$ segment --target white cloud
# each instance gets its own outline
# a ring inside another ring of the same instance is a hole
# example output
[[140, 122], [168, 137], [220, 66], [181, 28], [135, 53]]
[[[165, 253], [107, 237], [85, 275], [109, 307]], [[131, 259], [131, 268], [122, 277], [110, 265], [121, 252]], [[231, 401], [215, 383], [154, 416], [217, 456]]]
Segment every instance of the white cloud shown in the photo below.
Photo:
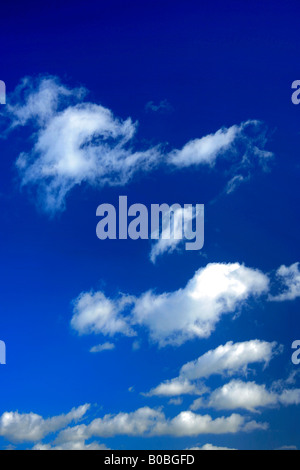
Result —
[[78, 421], [84, 416], [91, 405], [86, 404], [77, 408], [72, 409], [68, 414], [56, 416], [51, 418], [45, 419], [41, 416], [34, 413], [21, 414], [17, 412], [4, 412], [0, 418], [0, 435], [14, 442], [30, 442], [39, 441], [49, 434], [59, 431], [68, 425], [73, 421]]
[[280, 350], [277, 346], [276, 342], [271, 343], [263, 341], [257, 340], [253, 340], [239, 343], [228, 342], [224, 345], [219, 346], [215, 350], [211, 350], [199, 357], [196, 361], [192, 361], [184, 365], [181, 369], [180, 376], [191, 380], [195, 380], [201, 378], [206, 378], [216, 374], [222, 375], [226, 374], [231, 375], [239, 373], [246, 373], [249, 365], [255, 363], [262, 363], [266, 366], [271, 360]]
[[106, 343], [93, 346], [90, 350], [91, 353], [98, 353], [104, 351], [112, 350], [115, 349], [115, 344], [108, 342], [106, 342]]
[[[214, 133], [201, 138], [190, 141], [180, 150], [175, 150], [169, 154], [169, 159], [172, 164], [180, 168], [195, 165], [205, 165], [214, 166], [219, 157], [228, 158], [228, 153], [231, 153], [230, 158], [235, 163], [234, 170], [245, 171], [248, 177], [255, 161], [261, 166], [264, 167], [273, 155], [269, 152], [265, 151], [264, 148], [266, 141], [265, 131], [260, 121], [250, 120], [239, 125], [234, 125], [229, 128], [223, 128]], [[240, 184], [245, 177], [238, 173], [237, 175]], [[231, 183], [229, 193], [234, 189]], [[240, 160], [240, 154], [244, 155]], [[236, 149], [239, 144], [240, 148]]]
[[150, 391], [150, 392], [143, 395], [148, 396], [178, 396], [187, 394], [190, 395], [201, 395], [209, 390], [202, 384], [191, 383], [189, 380], [180, 377], [172, 380], [166, 381]]
[[237, 449], [235, 449], [224, 447], [215, 446], [209, 443], [207, 444], [206, 444], [201, 447], [195, 447], [187, 449], [187, 450], [191, 450], [208, 451], [233, 451]]
[[299, 405], [300, 403], [300, 389], [286, 389], [288, 390], [283, 390], [280, 394], [278, 398], [280, 403], [285, 406], [294, 405]]
[[56, 440], [56, 445], [61, 445], [70, 442], [75, 442], [89, 439], [93, 437], [113, 437], [117, 435], [136, 436], [161, 436], [168, 435], [177, 437], [190, 436], [196, 436], [202, 434], [222, 434], [244, 432], [248, 432], [261, 429], [266, 429], [267, 425], [264, 423], [258, 423], [254, 421], [249, 422], [246, 418], [236, 414], [226, 417], [222, 417], [214, 419], [208, 415], [201, 415], [188, 411], [182, 412], [172, 419], [167, 419], [162, 411], [145, 407], [137, 410], [131, 413], [120, 413], [116, 415], [107, 415], [102, 418], [95, 419], [88, 425], [80, 425], [68, 428], [62, 431], [58, 436]]
[[282, 284], [284, 289], [283, 292], [277, 295], [268, 297], [272, 301], [282, 301], [293, 300], [300, 297], [300, 278], [299, 263], [297, 262], [288, 267], [283, 265], [278, 269], [276, 273], [277, 277]]
[[228, 149], [233, 143], [240, 131], [238, 126], [235, 125], [231, 127], [218, 130], [215, 134], [211, 134], [201, 138], [190, 141], [180, 150], [174, 150], [169, 157], [172, 164], [179, 167], [187, 167], [193, 165], [205, 164], [206, 165], [213, 165], [220, 154]]
[[220, 410], [232, 410], [241, 408], [253, 412], [258, 408], [276, 405], [278, 401], [276, 393], [270, 392], [266, 389], [265, 385], [258, 385], [254, 382], [244, 382], [240, 380], [232, 380], [232, 381], [220, 388], [214, 391], [209, 398], [207, 406]]
[[57, 444], [65, 443], [70, 441], [87, 440], [94, 436], [108, 437], [112, 437], [116, 435], [142, 436], [151, 432], [155, 426], [157, 421], [164, 421], [164, 414], [159, 410], [155, 410], [148, 407], [143, 407], [131, 413], [124, 413], [122, 412], [115, 415], [108, 414], [101, 418], [94, 419], [89, 425], [80, 425], [68, 428], [60, 433], [56, 440]]
[[[199, 269], [185, 287], [174, 292], [159, 294], [149, 291], [137, 298], [122, 295], [118, 300], [109, 300], [102, 292], [90, 293], [83, 293], [76, 299], [71, 326], [80, 333], [99, 333], [112, 336], [118, 332], [130, 336], [134, 335], [131, 325], [139, 325], [147, 328], [152, 340], [162, 346], [170, 344], [179, 346], [186, 341], [195, 337], [202, 338], [210, 336], [221, 316], [227, 313], [233, 313], [240, 307], [252, 296], [258, 296], [268, 291], [269, 278], [258, 270], [249, 268], [237, 263], [212, 263], [203, 268]], [[122, 310], [131, 309], [131, 314], [122, 315]]]
[[182, 398], [180, 397], [176, 397], [178, 398], [173, 398], [168, 401], [168, 404], [171, 405], [178, 406], [182, 404], [183, 402]]
[[[127, 144], [132, 138], [136, 131], [136, 125], [129, 119], [123, 121], [114, 117], [111, 111], [101, 106], [91, 103], [78, 103], [84, 94], [82, 89], [70, 90], [59, 83], [58, 79], [51, 77], [34, 84], [28, 79], [23, 82], [21, 89], [25, 89], [25, 98], [22, 104], [18, 103], [7, 108], [12, 121], [11, 127], [24, 126], [32, 122], [37, 129], [35, 133], [35, 144], [29, 153], [21, 153], [16, 163], [22, 180], [22, 184], [37, 187], [39, 200], [44, 210], [51, 213], [64, 209], [66, 195], [75, 186], [85, 182], [91, 185], [114, 185], [127, 183], [135, 172], [141, 170], [148, 171], [159, 159], [159, 153], [157, 149], [149, 149], [139, 152], [134, 152], [127, 148]], [[74, 103], [70, 104], [71, 99], [77, 98]]]
[[7, 104], [6, 109], [12, 120], [11, 127], [23, 126], [29, 123], [37, 121], [37, 125], [42, 126], [50, 120], [54, 114], [60, 110], [64, 106], [72, 104], [74, 102], [81, 101], [86, 94], [85, 88], [78, 88], [70, 89], [60, 83], [57, 77], [48, 76], [42, 79], [33, 79], [28, 77], [24, 78], [10, 97], [9, 103]]
[[[110, 110], [99, 105], [83, 101], [87, 93], [83, 88], [71, 89], [61, 84], [57, 77], [44, 77], [37, 79], [25, 78], [10, 99], [11, 104], [6, 107], [5, 114], [11, 121], [9, 130], [26, 125], [31, 133], [30, 140], [33, 144], [31, 150], [21, 153], [16, 163], [23, 186], [28, 186], [37, 191], [37, 202], [43, 210], [51, 214], [64, 209], [66, 197], [75, 186], [84, 183], [99, 187], [106, 185], [126, 185], [137, 171], [148, 172], [161, 163], [178, 168], [202, 164], [213, 166], [219, 157], [227, 158], [232, 180], [237, 174], [240, 182], [249, 178], [256, 164], [263, 167], [272, 155], [264, 150], [266, 142], [266, 131], [259, 121], [249, 121], [227, 128], [222, 128], [213, 134], [188, 142], [182, 149], [164, 153], [159, 146], [138, 151], [133, 150], [132, 145], [137, 126], [130, 118], [123, 120], [116, 118]], [[156, 110], [166, 109], [166, 103], [162, 102], [157, 107], [153, 103], [148, 106]], [[230, 183], [230, 192], [237, 186]]]
[[151, 338], [161, 346], [168, 344], [179, 345], [192, 338], [202, 338], [209, 337], [223, 314], [228, 313], [233, 313], [251, 296], [261, 295], [268, 290], [268, 278], [258, 270], [248, 268], [238, 263], [229, 264], [213, 263], [199, 269], [185, 287], [174, 292], [157, 295], [150, 291], [146, 293], [136, 300], [133, 312], [134, 322], [147, 327], [150, 333]]
[[[170, 396], [174, 396], [186, 394], [197, 395], [202, 395], [210, 391], [202, 384], [197, 383], [198, 379], [208, 378], [212, 375], [218, 374], [221, 375], [246, 374], [248, 369], [249, 364], [258, 363], [262, 363], [266, 366], [274, 356], [281, 351], [281, 347], [277, 347], [277, 342], [270, 343], [258, 340], [253, 340], [241, 343], [237, 343], [229, 342], [220, 346], [214, 350], [209, 351], [195, 360], [183, 365], [180, 371], [179, 377], [169, 380], [163, 382], [156, 387], [150, 390], [147, 396], [161, 395]], [[195, 410], [205, 405], [202, 398], [198, 398], [190, 408]]]
[[126, 318], [121, 316], [120, 313], [131, 300], [127, 297], [123, 297], [114, 303], [101, 292], [87, 292], [79, 295], [79, 296], [74, 302], [74, 314], [71, 321], [72, 328], [81, 334], [102, 333], [102, 334], [112, 336], [119, 333], [129, 336], [135, 335], [130, 327]]
[[279, 391], [273, 390], [267, 390], [266, 385], [259, 385], [254, 382], [244, 382], [240, 380], [232, 380], [227, 384], [213, 391], [207, 400], [195, 400], [191, 407], [192, 410], [196, 410], [203, 407], [209, 407], [218, 410], [231, 410], [244, 409], [251, 412], [256, 412], [261, 408], [269, 407], [279, 405], [281, 404], [285, 406], [292, 405], [296, 405], [300, 404], [300, 390], [298, 389], [283, 390]]
[[33, 448], [32, 450], [39, 451], [47, 451], [52, 450], [56, 451], [61, 450], [108, 450], [107, 446], [103, 444], [100, 444], [96, 442], [92, 442], [88, 444], [84, 441], [75, 441], [73, 442], [68, 442], [64, 444], [60, 445], [42, 444], [36, 444]]

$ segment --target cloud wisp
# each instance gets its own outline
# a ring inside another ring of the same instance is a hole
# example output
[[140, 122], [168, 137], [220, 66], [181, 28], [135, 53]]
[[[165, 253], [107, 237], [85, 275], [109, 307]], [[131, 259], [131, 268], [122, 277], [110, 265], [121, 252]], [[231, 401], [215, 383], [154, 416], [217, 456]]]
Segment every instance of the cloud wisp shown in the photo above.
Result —
[[272, 296], [270, 294], [269, 300], [278, 302], [285, 301], [295, 300], [296, 298], [300, 297], [300, 278], [299, 263], [297, 262], [288, 267], [283, 264], [276, 272], [277, 281], [278, 280], [282, 287], [282, 292], [276, 295]]
[[66, 197], [74, 187], [85, 183], [94, 187], [125, 185], [139, 172], [149, 172], [160, 164], [175, 169], [205, 166], [213, 168], [219, 159], [227, 160], [230, 180], [227, 192], [231, 192], [242, 182], [250, 178], [258, 167], [265, 169], [273, 154], [265, 150], [267, 140], [265, 127], [260, 121], [252, 120], [219, 130], [214, 133], [188, 142], [181, 149], [165, 151], [162, 145], [135, 150], [133, 140], [137, 131], [137, 125], [130, 117], [124, 120], [115, 117], [112, 111], [100, 105], [85, 101], [87, 91], [82, 87], [72, 89], [62, 84], [57, 77], [50, 76], [37, 79], [25, 78], [10, 97], [3, 116], [10, 121], [4, 133], [7, 137], [12, 130], [22, 127], [27, 129], [31, 149], [21, 152], [16, 162], [22, 186], [27, 186], [34, 192], [36, 201], [42, 210], [52, 215], [65, 209]]

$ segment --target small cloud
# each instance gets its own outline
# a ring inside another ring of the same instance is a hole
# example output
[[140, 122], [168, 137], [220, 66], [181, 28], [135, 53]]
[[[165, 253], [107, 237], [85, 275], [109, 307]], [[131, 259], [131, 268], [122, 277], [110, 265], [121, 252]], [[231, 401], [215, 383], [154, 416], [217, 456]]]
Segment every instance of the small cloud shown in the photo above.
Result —
[[181, 397], [177, 397], [179, 398], [174, 398], [170, 399], [168, 403], [169, 405], [173, 405], [177, 406], [181, 405], [183, 401]]
[[98, 353], [104, 351], [111, 350], [115, 349], [115, 344], [107, 342], [106, 343], [97, 345], [91, 348], [90, 351], [92, 353]]
[[282, 286], [282, 292], [274, 296], [270, 295], [269, 298], [270, 301], [278, 301], [276, 302], [294, 300], [300, 296], [300, 277], [299, 262], [297, 262], [288, 267], [283, 264], [276, 272], [276, 276], [279, 282]]
[[297, 450], [299, 449], [295, 446], [291, 445], [292, 446], [283, 446], [275, 450]]
[[156, 104], [152, 101], [149, 101], [145, 106], [145, 111], [147, 112], [164, 113], [168, 113], [173, 111], [173, 108], [169, 102], [165, 99], [166, 100], [162, 100], [160, 103]]
[[141, 346], [139, 341], [134, 341], [132, 345], [133, 352], [134, 351], [139, 350]]

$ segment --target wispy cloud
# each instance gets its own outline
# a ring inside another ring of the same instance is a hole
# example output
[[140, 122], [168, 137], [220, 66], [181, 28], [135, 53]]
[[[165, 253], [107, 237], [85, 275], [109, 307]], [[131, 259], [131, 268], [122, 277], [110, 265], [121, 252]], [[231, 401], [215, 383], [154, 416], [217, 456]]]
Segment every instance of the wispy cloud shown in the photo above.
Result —
[[173, 108], [169, 102], [165, 99], [156, 104], [152, 101], [147, 102], [145, 106], [145, 110], [148, 112], [161, 113], [168, 113], [173, 111]]
[[[123, 120], [115, 117], [112, 111], [97, 104], [84, 101], [88, 91], [81, 87], [72, 89], [60, 83], [57, 77], [42, 77], [38, 79], [25, 78], [10, 97], [3, 116], [10, 119], [5, 134], [19, 127], [26, 127], [32, 149], [21, 152], [16, 162], [22, 186], [30, 187], [36, 196], [36, 203], [45, 211], [51, 214], [64, 209], [67, 195], [77, 185], [86, 184], [96, 187], [126, 185], [137, 172], [148, 172], [159, 165], [163, 164], [176, 169], [192, 166], [215, 166], [217, 161], [222, 158], [228, 162], [230, 180], [227, 192], [231, 192], [242, 182], [254, 174], [254, 168], [265, 168], [273, 155], [264, 149], [267, 139], [265, 126], [258, 121], [253, 120], [227, 128], [223, 128], [212, 134], [186, 143], [181, 150], [163, 151], [161, 145], [154, 147], [134, 150], [133, 138], [136, 134], [137, 126], [130, 118]], [[165, 105], [160, 104], [158, 109]]]
[[[166, 253], [171, 253], [178, 249], [181, 244], [186, 241], [187, 232], [192, 233], [192, 228], [193, 220], [197, 219], [197, 230], [204, 233], [204, 205], [197, 205], [195, 210], [192, 208], [187, 208], [177, 207], [174, 211], [172, 207], [163, 214], [162, 227], [163, 227], [161, 235], [157, 234], [156, 233], [158, 240], [153, 243], [150, 254], [150, 259], [152, 263], [155, 263], [158, 257]], [[200, 234], [197, 233], [200, 239]], [[170, 223], [172, 219], [173, 224]], [[193, 236], [197, 236], [194, 233]]]
[[93, 346], [90, 350], [91, 353], [97, 353], [105, 351], [107, 351], [115, 349], [115, 345], [114, 343], [106, 342], [106, 343]]
[[276, 275], [278, 280], [281, 287], [282, 292], [276, 295], [270, 295], [270, 300], [273, 301], [279, 301], [277, 302], [283, 301], [294, 300], [300, 296], [300, 278], [299, 263], [297, 262], [288, 267], [283, 265], [277, 270]]

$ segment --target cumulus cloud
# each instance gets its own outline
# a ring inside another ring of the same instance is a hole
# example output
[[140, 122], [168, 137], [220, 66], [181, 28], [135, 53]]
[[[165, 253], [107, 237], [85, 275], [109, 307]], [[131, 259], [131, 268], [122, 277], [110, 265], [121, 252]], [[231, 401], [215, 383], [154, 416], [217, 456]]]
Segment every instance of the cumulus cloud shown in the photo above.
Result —
[[209, 407], [218, 410], [231, 410], [244, 409], [251, 412], [256, 412], [261, 408], [275, 406], [280, 404], [285, 406], [292, 405], [298, 405], [300, 402], [300, 389], [287, 389], [279, 391], [273, 390], [267, 390], [266, 385], [259, 385], [254, 382], [244, 382], [240, 380], [232, 380], [227, 384], [213, 391], [207, 401], [201, 400], [195, 400], [191, 407], [192, 410], [196, 410], [203, 407]]
[[93, 437], [112, 437], [117, 435], [138, 436], [162, 436], [167, 435], [176, 437], [191, 436], [196, 436], [202, 434], [222, 434], [244, 432], [248, 432], [256, 430], [263, 430], [267, 428], [266, 423], [259, 423], [255, 421], [249, 421], [244, 417], [237, 414], [233, 414], [228, 417], [222, 417], [214, 419], [208, 415], [200, 415], [189, 411], [185, 411], [180, 413], [172, 419], [168, 419], [162, 411], [144, 407], [130, 413], [119, 413], [115, 415], [106, 415], [102, 418], [95, 419], [88, 425], [79, 425], [65, 429], [58, 436], [56, 440], [57, 445], [65, 444], [68, 442], [80, 441], [89, 439]]
[[[259, 121], [250, 121], [227, 128], [223, 128], [212, 134], [189, 142], [180, 149], [164, 153], [161, 146], [137, 150], [133, 150], [133, 138], [136, 134], [137, 126], [130, 118], [123, 120], [115, 117], [111, 110], [97, 104], [84, 101], [87, 92], [83, 87], [71, 89], [64, 85], [55, 77], [41, 77], [37, 79], [25, 78], [11, 96], [4, 115], [10, 119], [10, 124], [6, 134], [13, 129], [26, 126], [30, 134], [31, 149], [20, 154], [16, 163], [22, 186], [27, 186], [33, 190], [38, 203], [43, 210], [51, 214], [64, 209], [67, 195], [74, 187], [83, 183], [99, 187], [106, 185], [126, 185], [138, 171], [146, 172], [163, 163], [175, 168], [187, 167], [193, 165], [203, 165], [214, 166], [218, 158], [226, 158], [229, 163], [231, 178], [247, 179], [257, 165], [264, 167], [272, 155], [264, 149], [266, 142], [266, 129]], [[147, 108], [158, 111], [166, 108], [166, 103], [162, 102], [157, 106], [152, 103]], [[231, 183], [229, 192], [235, 188]]]
[[[162, 346], [169, 344], [179, 345], [192, 338], [204, 338], [210, 336], [221, 316], [228, 313], [233, 313], [240, 307], [252, 296], [259, 296], [267, 291], [269, 282], [267, 276], [255, 269], [248, 268], [238, 263], [212, 263], [203, 268], [199, 269], [185, 287], [173, 292], [160, 294], [149, 291], [137, 298], [123, 296], [115, 300], [110, 300], [101, 292], [81, 294], [75, 302], [74, 313], [71, 324], [74, 329], [81, 333], [99, 333], [112, 336], [117, 333], [122, 333], [128, 336], [133, 335], [132, 324], [146, 327], [152, 340]], [[130, 314], [122, 315], [122, 310], [130, 308]]]
[[246, 373], [249, 365], [255, 363], [262, 363], [266, 366], [271, 360], [281, 349], [276, 342], [267, 342], [256, 339], [244, 342], [234, 343], [231, 341], [212, 350], [199, 357], [196, 361], [192, 361], [184, 365], [181, 369], [180, 376], [188, 378], [190, 380], [195, 380], [201, 378], [207, 378], [214, 374], [222, 375], [226, 374], [231, 375], [239, 373]]
[[[246, 410], [254, 412], [257, 408], [271, 406], [277, 404], [277, 394], [267, 391], [265, 385], [258, 385], [254, 382], [244, 382], [240, 380], [232, 380], [231, 382], [213, 391], [206, 405], [203, 405], [220, 410], [246, 409]], [[196, 408], [194, 405], [193, 407], [194, 411]]]
[[248, 268], [238, 263], [228, 264], [212, 263], [203, 268], [199, 269], [185, 287], [174, 292], [160, 294], [158, 295], [150, 291], [144, 294], [136, 300], [133, 311], [133, 316], [136, 323], [147, 327], [150, 333], [150, 338], [161, 346], [168, 344], [179, 345], [192, 338], [205, 338], [210, 336], [221, 316], [227, 313], [232, 313], [252, 296], [259, 296], [268, 290], [268, 278], [258, 270]]
[[[198, 395], [202, 395], [208, 392], [208, 388], [194, 381], [206, 378], [216, 374], [221, 375], [246, 374], [248, 369], [249, 364], [258, 363], [263, 363], [265, 367], [274, 356], [281, 351], [281, 347], [278, 347], [276, 342], [270, 343], [258, 340], [252, 340], [241, 343], [236, 343], [230, 342], [220, 346], [214, 350], [211, 350], [199, 357], [196, 361], [192, 361], [183, 365], [180, 371], [179, 377], [163, 382], [148, 393], [147, 396], [162, 395], [173, 396], [185, 394]], [[204, 402], [202, 398], [198, 398], [192, 405], [191, 409], [197, 409], [203, 406]]]
[[78, 421], [84, 416], [91, 405], [85, 404], [85, 405], [72, 409], [68, 414], [64, 414], [46, 419], [41, 416], [34, 413], [5, 412], [4, 412], [0, 418], [0, 435], [14, 442], [30, 442], [39, 441], [49, 434], [59, 431], [68, 425], [73, 421]]
[[272, 301], [284, 301], [293, 300], [300, 297], [300, 278], [299, 263], [297, 262], [288, 267], [283, 265], [277, 270], [276, 275], [279, 281], [283, 287], [283, 292], [274, 296], [270, 296], [269, 299]]
[[148, 396], [174, 396], [187, 395], [185, 394], [192, 395], [201, 395], [207, 392], [209, 390], [202, 384], [191, 383], [189, 380], [180, 377], [172, 380], [166, 381], [161, 384], [146, 394], [143, 395]]
[[112, 336], [118, 333], [121, 333], [127, 336], [133, 336], [134, 333], [128, 323], [128, 320], [119, 313], [132, 301], [128, 297], [123, 297], [117, 301], [114, 302], [109, 299], [101, 292], [87, 292], [81, 294], [74, 302], [74, 314], [71, 321], [71, 327], [81, 334], [102, 333], [102, 334]]

